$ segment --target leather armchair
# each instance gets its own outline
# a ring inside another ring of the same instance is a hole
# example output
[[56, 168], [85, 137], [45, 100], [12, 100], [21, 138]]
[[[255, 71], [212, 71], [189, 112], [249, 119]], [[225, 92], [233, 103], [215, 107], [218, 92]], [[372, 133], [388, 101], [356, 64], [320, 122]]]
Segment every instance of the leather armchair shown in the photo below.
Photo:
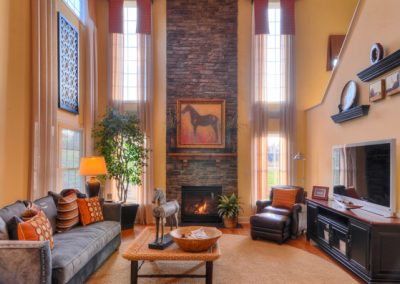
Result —
[[[300, 219], [299, 216], [305, 203], [306, 194], [302, 187], [294, 186], [275, 186], [271, 188], [270, 196], [270, 200], [260, 200], [256, 202], [257, 210], [256, 214], [250, 218], [251, 230], [251, 235], [253, 239], [259, 238], [264, 238], [274, 240], [280, 243], [284, 242], [288, 237], [297, 238], [301, 230], [299, 230], [299, 223]], [[273, 195], [275, 189], [297, 189], [298, 191], [296, 196], [295, 203], [290, 209], [274, 207], [272, 205]]]

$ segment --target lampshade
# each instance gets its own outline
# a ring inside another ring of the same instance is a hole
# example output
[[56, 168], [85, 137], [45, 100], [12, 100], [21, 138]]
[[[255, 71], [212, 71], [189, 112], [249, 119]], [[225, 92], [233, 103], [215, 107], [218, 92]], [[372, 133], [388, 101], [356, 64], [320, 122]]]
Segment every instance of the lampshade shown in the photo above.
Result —
[[103, 175], [107, 174], [107, 170], [105, 161], [104, 157], [100, 156], [96, 157], [92, 156], [94, 157], [82, 157], [80, 161], [80, 175], [83, 176], [94, 176]]
[[298, 154], [297, 152], [293, 158], [293, 160], [305, 160], [305, 159], [304, 155], [300, 152], [298, 152]]

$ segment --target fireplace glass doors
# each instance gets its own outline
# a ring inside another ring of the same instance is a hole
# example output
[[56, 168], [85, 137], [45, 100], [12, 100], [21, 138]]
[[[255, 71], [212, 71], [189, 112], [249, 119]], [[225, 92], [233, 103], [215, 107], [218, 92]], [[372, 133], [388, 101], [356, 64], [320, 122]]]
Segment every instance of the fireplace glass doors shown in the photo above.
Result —
[[222, 194], [222, 186], [182, 186], [182, 199], [181, 218], [181, 222], [184, 223], [202, 224], [211, 223], [221, 223], [221, 219], [218, 215], [218, 208], [217, 210], [219, 196]]

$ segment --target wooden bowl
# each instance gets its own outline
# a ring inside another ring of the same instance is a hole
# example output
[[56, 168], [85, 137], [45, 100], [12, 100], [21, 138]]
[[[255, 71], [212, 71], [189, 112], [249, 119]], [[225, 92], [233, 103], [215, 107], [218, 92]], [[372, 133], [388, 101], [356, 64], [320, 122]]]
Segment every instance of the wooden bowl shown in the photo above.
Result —
[[[174, 230], [169, 233], [173, 239], [182, 250], [189, 252], [199, 252], [206, 251], [215, 244], [217, 240], [222, 236], [222, 232], [217, 229], [213, 227], [190, 226], [188, 227], [182, 227]], [[183, 234], [187, 235], [191, 232], [200, 228], [203, 229], [210, 238], [204, 239], [190, 239], [181, 237]]]

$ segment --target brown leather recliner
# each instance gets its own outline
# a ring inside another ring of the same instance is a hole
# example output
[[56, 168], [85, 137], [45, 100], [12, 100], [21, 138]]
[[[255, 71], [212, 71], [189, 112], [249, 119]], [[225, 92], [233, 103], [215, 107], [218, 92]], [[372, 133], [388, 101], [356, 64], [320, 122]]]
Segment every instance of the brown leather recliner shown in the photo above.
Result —
[[[297, 238], [299, 231], [299, 213], [301, 212], [302, 208], [301, 204], [305, 204], [306, 193], [302, 187], [294, 186], [272, 186], [270, 194], [270, 200], [260, 200], [256, 202], [257, 208], [256, 215], [250, 217], [251, 233], [252, 239], [263, 238], [275, 241], [281, 244], [288, 238]], [[295, 202], [291, 209], [272, 207], [273, 194], [275, 189], [294, 189], [298, 189]]]

